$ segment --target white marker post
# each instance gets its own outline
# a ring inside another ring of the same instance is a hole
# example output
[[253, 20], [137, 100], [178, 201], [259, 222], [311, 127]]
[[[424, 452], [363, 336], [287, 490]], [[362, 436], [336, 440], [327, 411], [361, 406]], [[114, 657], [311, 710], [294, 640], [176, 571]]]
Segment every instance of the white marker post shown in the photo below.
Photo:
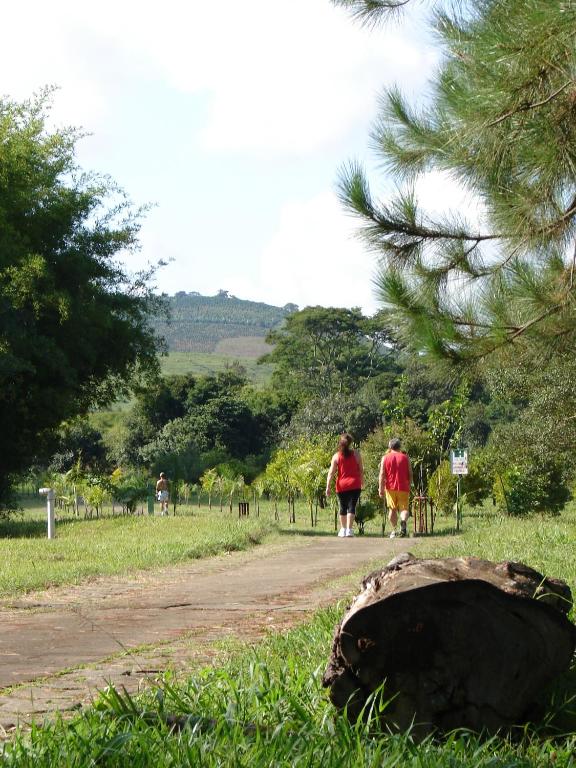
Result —
[[47, 517], [48, 539], [55, 539], [55, 491], [51, 488], [40, 488], [38, 492], [42, 495], [46, 495], [47, 499]]

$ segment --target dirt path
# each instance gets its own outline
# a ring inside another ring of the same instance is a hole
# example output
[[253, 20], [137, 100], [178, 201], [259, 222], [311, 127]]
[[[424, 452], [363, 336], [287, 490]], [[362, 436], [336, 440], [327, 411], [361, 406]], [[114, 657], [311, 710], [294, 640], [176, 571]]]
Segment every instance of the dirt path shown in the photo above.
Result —
[[210, 662], [215, 642], [225, 638], [256, 639], [270, 630], [280, 630], [301, 620], [316, 608], [350, 594], [350, 583], [333, 584], [335, 580], [357, 570], [388, 562], [395, 553], [420, 546], [422, 539], [396, 540], [362, 537], [350, 539], [317, 536], [292, 540], [289, 544], [264, 546], [253, 550], [144, 573], [132, 578], [104, 579], [78, 586], [57, 588], [27, 595], [17, 600], [0, 600], [0, 735], [10, 733], [17, 723], [24, 724], [58, 712], [76, 709], [89, 701], [94, 693], [109, 683], [134, 691], [169, 668], [177, 670], [190, 669]]

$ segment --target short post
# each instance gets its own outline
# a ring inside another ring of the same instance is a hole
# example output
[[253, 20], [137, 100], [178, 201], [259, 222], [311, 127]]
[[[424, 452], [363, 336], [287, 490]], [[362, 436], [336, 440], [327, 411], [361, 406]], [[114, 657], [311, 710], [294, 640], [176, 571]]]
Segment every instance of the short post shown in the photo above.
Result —
[[414, 522], [414, 536], [433, 534], [434, 517], [433, 510], [433, 502], [431, 498], [421, 493], [413, 498], [412, 503], [412, 514]]
[[460, 532], [460, 522], [461, 518], [460, 505], [460, 475], [457, 475], [456, 492], [456, 532]]
[[457, 475], [456, 492], [456, 532], [460, 532], [462, 519], [462, 515], [460, 493], [460, 484], [461, 476], [468, 474], [468, 449], [455, 449], [451, 451], [450, 461], [452, 474]]
[[249, 503], [244, 501], [245, 502], [239, 502], [238, 506], [239, 512], [239, 517], [245, 516], [249, 516]]
[[46, 495], [47, 499], [47, 533], [48, 539], [55, 539], [55, 491], [51, 488], [40, 488], [38, 492], [42, 495]]

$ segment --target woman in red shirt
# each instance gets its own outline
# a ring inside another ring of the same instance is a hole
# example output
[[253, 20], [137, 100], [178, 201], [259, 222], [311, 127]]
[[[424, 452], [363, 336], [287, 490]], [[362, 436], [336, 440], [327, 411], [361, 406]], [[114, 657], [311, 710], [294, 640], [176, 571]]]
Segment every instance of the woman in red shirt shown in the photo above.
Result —
[[353, 442], [352, 436], [346, 432], [339, 437], [338, 452], [333, 455], [327, 479], [326, 496], [330, 495], [332, 479], [336, 474], [336, 491], [339, 499], [341, 527], [338, 534], [339, 537], [350, 537], [354, 535], [353, 528], [356, 508], [363, 485], [363, 467], [360, 453], [352, 448]]

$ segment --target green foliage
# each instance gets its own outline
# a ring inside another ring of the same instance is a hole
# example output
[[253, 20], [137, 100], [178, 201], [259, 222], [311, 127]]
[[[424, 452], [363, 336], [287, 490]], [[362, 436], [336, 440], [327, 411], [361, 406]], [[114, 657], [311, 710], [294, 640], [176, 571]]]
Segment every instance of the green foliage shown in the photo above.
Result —
[[87, 478], [81, 489], [86, 509], [89, 516], [93, 514], [97, 517], [101, 515], [105, 503], [108, 499], [109, 493], [109, 487], [101, 481], [101, 478]]
[[116, 469], [110, 478], [110, 490], [113, 500], [121, 505], [129, 514], [134, 514], [138, 505], [146, 502], [149, 494], [153, 492], [150, 486], [150, 481], [147, 475], [135, 473], [123, 473], [120, 469]]
[[212, 468], [206, 470], [200, 478], [200, 486], [208, 498], [208, 504], [211, 509], [212, 503], [212, 495], [214, 490], [217, 486], [218, 478], [218, 473], [216, 469]]
[[86, 418], [80, 418], [62, 425], [59, 431], [57, 449], [51, 460], [49, 469], [58, 472], [65, 472], [79, 462], [87, 469], [96, 473], [106, 471], [107, 467], [106, 451], [101, 432], [92, 426]]
[[262, 470], [262, 462], [260, 457], [247, 455], [244, 460], [231, 458], [223, 462], [216, 464], [215, 468], [218, 474], [226, 478], [232, 478], [240, 476], [244, 477], [247, 483], [250, 484]]
[[253, 478], [261, 469], [265, 461], [261, 457], [269, 447], [273, 435], [278, 433], [277, 420], [284, 421], [284, 406], [279, 399], [254, 390], [248, 386], [242, 372], [230, 369], [215, 375], [198, 377], [192, 375], [167, 377], [150, 388], [141, 391], [125, 420], [125, 427], [113, 449], [120, 466], [165, 471], [173, 478], [196, 482], [204, 469], [234, 460], [244, 462], [247, 475]]
[[402, 422], [409, 414], [410, 404], [410, 400], [408, 392], [408, 378], [405, 372], [398, 377], [396, 386], [393, 392], [393, 399], [386, 399], [382, 401], [382, 409], [383, 415], [388, 422]]
[[368, 380], [379, 373], [394, 367], [390, 349], [386, 344], [391, 342], [381, 318], [365, 318], [358, 309], [308, 307], [303, 310], [289, 315], [281, 328], [268, 334], [267, 341], [275, 347], [262, 361], [274, 363], [273, 383], [277, 388], [292, 391], [303, 401], [313, 397], [326, 398], [348, 394], [357, 390]]
[[367, 522], [374, 519], [378, 514], [382, 514], [382, 504], [372, 500], [366, 500], [361, 497], [356, 509], [355, 522], [358, 527], [358, 531], [359, 535], [364, 535], [365, 531], [365, 526]]
[[431, 435], [439, 447], [439, 454], [443, 454], [450, 447], [457, 447], [460, 441], [463, 425], [464, 410], [468, 401], [470, 387], [467, 381], [462, 381], [451, 398], [430, 409], [428, 416], [428, 424]]
[[158, 371], [155, 337], [148, 325], [149, 312], [157, 303], [148, 284], [150, 273], [130, 277], [116, 260], [117, 255], [136, 249], [141, 211], [135, 211], [109, 179], [81, 172], [75, 161], [75, 146], [81, 134], [72, 129], [51, 130], [47, 126], [50, 94], [46, 92], [30, 102], [18, 103], [0, 98], [0, 405], [2, 472], [0, 479], [0, 505], [5, 496], [11, 475], [26, 468], [36, 456], [45, 455], [55, 429], [64, 420], [87, 411], [93, 405], [109, 402], [126, 392], [135, 375], [148, 376]]
[[[479, 506], [491, 493], [494, 480], [493, 474], [490, 469], [488, 462], [483, 456], [469, 455], [468, 474], [461, 477], [460, 486], [460, 498], [462, 504], [471, 507]], [[433, 500], [437, 511], [445, 515], [450, 515], [454, 511], [456, 500], [456, 494], [457, 476], [451, 473], [451, 466], [449, 461], [443, 460], [429, 478], [427, 489], [427, 493]]]
[[299, 439], [277, 450], [268, 464], [262, 479], [265, 486], [274, 498], [279, 498], [283, 497], [289, 501], [293, 500], [295, 494], [300, 493], [308, 502], [311, 515], [314, 504], [319, 502], [325, 490], [326, 480], [331, 458], [334, 452], [335, 440], [329, 436], [318, 435], [315, 440]]
[[499, 509], [505, 514], [515, 516], [537, 512], [550, 513], [557, 513], [564, 507], [570, 496], [569, 490], [563, 481], [560, 469], [554, 461], [538, 463], [514, 463], [504, 469], [496, 472], [493, 489]]
[[576, 456], [574, 450], [576, 439], [576, 365], [572, 354], [558, 355], [544, 363], [540, 356], [516, 361], [509, 356], [500, 355], [499, 365], [490, 372], [489, 383], [494, 402], [509, 406], [511, 418], [503, 418], [500, 411], [498, 421], [494, 426], [491, 442], [499, 451], [512, 456], [522, 464], [547, 465], [552, 457], [561, 471], [562, 482], [568, 482], [576, 476]]
[[305, 401], [295, 412], [288, 426], [283, 430], [283, 434], [288, 441], [301, 438], [312, 440], [321, 435], [336, 435], [346, 432], [351, 433], [357, 441], [363, 440], [374, 428], [382, 423], [382, 414], [378, 404], [365, 399], [361, 394], [356, 395], [335, 395], [324, 397], [313, 397]]

